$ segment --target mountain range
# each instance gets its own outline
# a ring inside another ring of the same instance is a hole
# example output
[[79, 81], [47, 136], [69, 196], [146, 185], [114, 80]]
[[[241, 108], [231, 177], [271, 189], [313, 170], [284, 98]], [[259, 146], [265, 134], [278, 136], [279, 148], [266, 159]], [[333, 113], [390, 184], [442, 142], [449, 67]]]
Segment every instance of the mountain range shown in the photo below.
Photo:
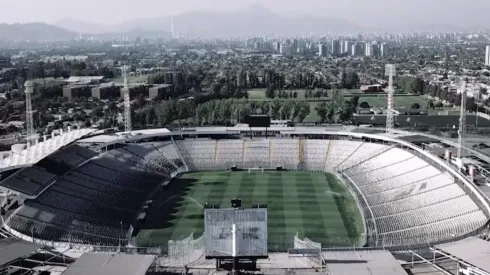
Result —
[[110, 32], [125, 32], [137, 29], [148, 31], [156, 31], [160, 30], [171, 31], [172, 20], [176, 32], [188, 35], [194, 35], [203, 37], [214, 36], [242, 36], [266, 34], [299, 34], [313, 32], [338, 32], [361, 31], [362, 27], [346, 20], [327, 17], [315, 17], [311, 16], [291, 17], [287, 17], [276, 14], [260, 5], [252, 5], [245, 9], [229, 12], [198, 11], [185, 13], [172, 17], [146, 18], [133, 19], [119, 24], [108, 25], [96, 24], [67, 18], [59, 21], [55, 25], [68, 30], [79, 33], [87, 33], [98, 34]]
[[[171, 37], [171, 26], [173, 21], [175, 31], [188, 36], [209, 37], [226, 36], [230, 37], [273, 34], [282, 35], [289, 35], [309, 33], [322, 33], [331, 32], [338, 33], [372, 31], [376, 29], [363, 27], [347, 20], [329, 17], [301, 16], [281, 16], [257, 4], [244, 9], [231, 12], [223, 12], [201, 11], [188, 12], [172, 17], [145, 18], [133, 19], [117, 24], [99, 24], [66, 18], [51, 25], [43, 23], [13, 24], [0, 24], [0, 40], [70, 40], [76, 38], [80, 33], [84, 36], [93, 36], [108, 40], [123, 36], [147, 38], [164, 38]], [[412, 23], [403, 28], [404, 31], [412, 30], [416, 31], [445, 30], [462, 30], [453, 26], [445, 25], [428, 25]], [[398, 31], [393, 29], [381, 31]], [[402, 30], [399, 26], [398, 30]]]

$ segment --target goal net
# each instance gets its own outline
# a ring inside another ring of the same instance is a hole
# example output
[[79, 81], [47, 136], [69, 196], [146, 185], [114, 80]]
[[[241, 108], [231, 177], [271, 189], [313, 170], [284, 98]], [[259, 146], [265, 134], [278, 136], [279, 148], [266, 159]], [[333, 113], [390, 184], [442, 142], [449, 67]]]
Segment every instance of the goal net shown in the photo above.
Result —
[[253, 172], [258, 173], [256, 172], [260, 173], [264, 173], [264, 168], [249, 168], [248, 171], [249, 175], [251, 173], [255, 173]]
[[305, 237], [302, 241], [297, 233], [294, 238], [294, 249], [291, 249], [288, 251], [289, 263], [290, 268], [323, 268], [324, 262], [321, 253], [321, 243], [315, 242]]
[[195, 262], [204, 256], [204, 240], [203, 236], [202, 236], [194, 240], [194, 231], [190, 236], [182, 240], [175, 241], [171, 239], [168, 243], [168, 261], [167, 265], [176, 267], [187, 266]]

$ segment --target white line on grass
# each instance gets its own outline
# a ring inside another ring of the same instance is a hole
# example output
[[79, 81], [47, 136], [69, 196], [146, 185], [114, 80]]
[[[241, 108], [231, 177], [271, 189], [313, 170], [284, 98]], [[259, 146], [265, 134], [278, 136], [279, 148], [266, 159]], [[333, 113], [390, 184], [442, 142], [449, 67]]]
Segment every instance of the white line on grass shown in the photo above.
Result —
[[176, 195], [174, 195], [170, 197], [164, 201], [159, 204], [158, 208], [162, 207], [163, 205], [178, 195], [177, 193]]
[[330, 191], [328, 191], [328, 190], [324, 192], [332, 194], [339, 196], [343, 196], [345, 195], [336, 192]]
[[200, 203], [190, 196], [187, 197], [197, 204], [202, 208], [204, 209], [204, 206]]

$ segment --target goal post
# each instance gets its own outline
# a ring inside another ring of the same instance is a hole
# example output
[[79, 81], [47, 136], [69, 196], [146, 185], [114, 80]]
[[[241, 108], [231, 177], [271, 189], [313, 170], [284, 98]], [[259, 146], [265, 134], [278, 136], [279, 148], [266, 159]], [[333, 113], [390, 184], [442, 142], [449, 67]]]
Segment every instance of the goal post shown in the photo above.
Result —
[[248, 168], [248, 172], [249, 174], [252, 173], [256, 172], [260, 173], [264, 173], [264, 168]]

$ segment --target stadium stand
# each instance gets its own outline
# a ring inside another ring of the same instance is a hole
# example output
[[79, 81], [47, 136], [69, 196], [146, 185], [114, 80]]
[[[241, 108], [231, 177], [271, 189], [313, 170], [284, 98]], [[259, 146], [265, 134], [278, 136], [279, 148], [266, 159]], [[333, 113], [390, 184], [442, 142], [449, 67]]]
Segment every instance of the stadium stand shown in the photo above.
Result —
[[233, 166], [239, 167], [243, 166], [243, 155], [244, 141], [240, 139], [238, 140], [220, 140], [217, 142], [216, 159], [216, 168], [221, 169], [227, 169]]
[[[487, 220], [486, 215], [453, 177], [406, 150], [378, 143], [344, 140], [286, 139], [193, 139], [159, 142], [115, 144], [114, 149], [101, 154], [79, 145], [68, 146], [47, 158], [68, 165], [71, 169], [65, 173], [55, 175], [38, 166], [21, 169], [1, 182], [2, 186], [27, 194], [38, 195], [35, 199], [29, 199], [7, 219], [7, 226], [23, 234], [46, 240], [87, 244], [117, 245], [125, 235], [133, 222], [146, 198], [161, 182], [168, 181], [179, 172], [206, 170], [224, 170], [236, 165], [241, 168], [274, 168], [279, 165], [289, 169], [316, 171], [340, 172], [355, 190], [361, 208], [371, 213], [376, 236], [376, 245], [397, 246], [442, 241], [467, 234], [483, 226]], [[51, 186], [39, 195], [47, 186]]]
[[178, 147], [182, 156], [189, 167], [190, 170], [211, 170], [215, 169], [216, 152], [217, 144], [217, 140], [202, 139], [198, 140], [191, 140], [175, 141]]
[[243, 153], [244, 157], [243, 166], [247, 168], [262, 167], [260, 168], [270, 167], [270, 140], [244, 140], [244, 151]]
[[14, 191], [25, 194], [29, 196], [34, 196], [47, 187], [54, 180], [55, 176], [49, 172], [41, 170], [42, 168], [33, 166], [35, 167], [30, 167], [24, 168], [20, 170], [1, 182], [0, 185]]
[[[40, 239], [74, 243], [108, 245], [117, 245], [125, 235], [137, 214], [142, 203], [146, 198], [161, 182], [170, 178], [170, 174], [163, 174], [158, 172], [173, 173], [178, 168], [151, 145], [146, 144], [145, 146], [135, 145], [126, 146], [104, 153], [65, 175], [58, 177], [57, 181], [47, 190], [35, 199], [26, 201], [7, 222], [11, 228], [28, 236], [33, 236]], [[168, 166], [159, 170], [148, 169], [145, 165], [153, 157], [158, 155], [165, 159]], [[160, 150], [166, 150], [163, 145]], [[90, 157], [87, 153], [83, 157]], [[173, 146], [172, 142], [166, 145]]]
[[301, 169], [305, 170], [314, 171], [323, 171], [325, 167], [326, 159], [330, 144], [331, 141], [325, 140], [300, 140], [300, 152], [301, 158], [300, 165]]
[[299, 157], [299, 140], [287, 139], [272, 139], [270, 145], [270, 167], [276, 167], [281, 166], [286, 169], [295, 170], [299, 169], [298, 168], [300, 155]]
[[[443, 173], [423, 160], [402, 149], [394, 148], [343, 171], [344, 175], [358, 186], [373, 213], [379, 236], [383, 245], [392, 246], [420, 243], [435, 242], [466, 234], [484, 225], [486, 221], [485, 214], [454, 180], [454, 178]], [[465, 222], [460, 218], [465, 217]]]

